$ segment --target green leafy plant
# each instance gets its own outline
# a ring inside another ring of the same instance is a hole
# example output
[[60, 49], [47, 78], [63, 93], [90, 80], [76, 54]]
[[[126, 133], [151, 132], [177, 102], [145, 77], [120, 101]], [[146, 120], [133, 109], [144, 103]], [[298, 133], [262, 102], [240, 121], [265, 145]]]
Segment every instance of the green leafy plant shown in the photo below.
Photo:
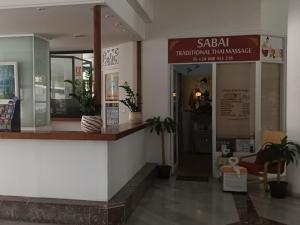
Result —
[[134, 93], [134, 92], [129, 85], [128, 82], [125, 82], [124, 84], [119, 87], [125, 89], [126, 95], [125, 99], [120, 100], [120, 102], [124, 104], [131, 112], [141, 112], [141, 104], [142, 103], [138, 102], [138, 93]]
[[[263, 148], [263, 150], [258, 156], [259, 160], [263, 163], [270, 162], [268, 163], [279, 162], [286, 162], [287, 165], [292, 164], [296, 164], [298, 167], [298, 160], [300, 156], [300, 145], [294, 142], [290, 141], [287, 140], [287, 136], [286, 136], [280, 141], [282, 142], [278, 144], [274, 143], [266, 143]], [[278, 182], [280, 182], [280, 176], [278, 176]]]
[[156, 132], [156, 134], [161, 136], [161, 141], [162, 159], [162, 165], [164, 165], [166, 164], [165, 151], [165, 132], [170, 133], [174, 133], [176, 130], [176, 126], [175, 122], [172, 118], [168, 117], [163, 120], [162, 120], [160, 116], [156, 117], [154, 117], [146, 120], [146, 122], [150, 127], [150, 132]]
[[79, 102], [82, 114], [88, 116], [94, 116], [100, 113], [100, 106], [96, 104], [95, 98], [92, 92], [92, 72], [91, 70], [87, 70], [87, 76], [86, 74], [87, 80], [80, 81], [82, 80], [65, 80], [65, 82], [71, 84], [73, 92], [68, 95], [71, 96]]

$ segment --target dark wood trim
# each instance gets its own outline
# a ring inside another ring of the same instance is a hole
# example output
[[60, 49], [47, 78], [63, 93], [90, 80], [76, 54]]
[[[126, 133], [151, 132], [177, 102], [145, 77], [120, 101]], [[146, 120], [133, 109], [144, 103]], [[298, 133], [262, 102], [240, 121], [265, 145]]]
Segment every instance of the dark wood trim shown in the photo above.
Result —
[[101, 7], [100, 5], [96, 5], [93, 9], [94, 19], [94, 68], [94, 89], [96, 104], [102, 106], [102, 93], [101, 70], [101, 65], [102, 59], [101, 55], [102, 50], [101, 39]]
[[58, 121], [73, 122], [79, 122], [81, 121], [81, 117], [51, 117], [51, 121]]
[[93, 53], [93, 50], [74, 50], [70, 51], [50, 51], [50, 55], [55, 54], [82, 54], [89, 53]]
[[49, 140], [82, 140], [105, 141], [115, 141], [134, 133], [141, 130], [146, 128], [147, 125], [142, 123], [143, 124], [123, 124], [116, 128], [106, 128], [102, 129], [101, 133], [86, 133], [79, 131], [39, 131], [31, 132], [33, 131], [11, 132], [0, 132], [0, 139], [26, 139]]
[[82, 61], [86, 63], [90, 63], [91, 65], [92, 62], [88, 60], [83, 59], [75, 56], [71, 56], [59, 55], [53, 54], [49, 56], [52, 58], [69, 58], [73, 60], [76, 60], [74, 59]]
[[138, 103], [141, 104], [142, 104], [142, 43], [141, 41], [137, 41], [137, 93], [139, 94], [138, 99]]
[[[74, 85], [75, 79], [75, 60], [72, 56], [72, 81]], [[72, 93], [76, 92], [75, 91], [75, 88], [73, 84], [72, 86]]]
[[52, 63], [51, 58], [51, 54], [49, 51], [49, 61], [48, 59], [49, 63], [49, 81], [50, 85], [48, 94], [49, 94], [48, 98], [46, 98], [50, 100], [50, 104], [49, 102], [48, 104], [47, 108], [48, 106], [51, 113], [52, 109], [51, 111], [52, 107], [51, 102], [52, 98], [52, 76], [51, 78], [52, 74]]

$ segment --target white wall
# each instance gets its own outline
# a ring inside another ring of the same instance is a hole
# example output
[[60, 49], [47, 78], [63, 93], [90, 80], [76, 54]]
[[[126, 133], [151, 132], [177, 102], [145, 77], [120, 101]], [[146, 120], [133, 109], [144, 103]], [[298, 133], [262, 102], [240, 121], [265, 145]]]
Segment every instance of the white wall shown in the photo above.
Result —
[[138, 171], [145, 165], [146, 161], [144, 145], [144, 139], [145, 129], [117, 141], [113, 142], [109, 142], [108, 147], [108, 199], [114, 196]]
[[[287, 56], [288, 54], [287, 65], [288, 70], [287, 75], [287, 132], [289, 139], [294, 141], [300, 143], [300, 119], [299, 114], [300, 112], [298, 96], [300, 95], [300, 91], [299, 87], [300, 81], [300, 73], [299, 75], [300, 68], [299, 64], [300, 52], [300, 44], [299, 46], [300, 32], [299, 28], [300, 26], [300, 0], [289, 0], [288, 36], [288, 49]], [[291, 192], [295, 194], [300, 195], [300, 167], [290, 166], [288, 168], [288, 179]]]
[[[188, 3], [180, 0], [154, 0], [154, 18], [153, 23], [148, 25], [147, 38], [149, 39], [143, 42], [143, 84], [143, 114], [145, 119], [156, 115], [169, 116], [169, 86], [170, 82], [168, 62], [168, 38], [181, 37], [189, 37], [210, 36], [224, 34], [230, 35], [237, 34], [252, 34], [259, 33], [260, 29], [260, 10], [261, 4], [260, 0], [228, 0], [224, 1], [214, 0], [189, 0]], [[146, 134], [146, 144], [147, 160], [153, 162], [160, 162], [161, 159], [160, 152], [159, 138], [153, 134]]]
[[0, 189], [0, 195], [15, 196], [55, 198], [84, 200], [105, 201], [108, 199], [107, 180], [108, 173], [107, 156], [107, 142], [95, 141], [65, 141], [43, 140], [1, 140], [0, 156], [0, 178], [1, 182]]
[[261, 0], [261, 32], [266, 34], [281, 35], [286, 36], [287, 32], [288, 9], [288, 0]]
[[187, 3], [180, 0], [153, 0], [154, 6], [154, 20], [152, 25], [150, 25], [146, 36], [150, 39], [164, 37], [188, 37], [217, 34], [248, 33], [257, 33], [260, 29], [260, 0], [228, 0], [224, 1], [214, 0], [189, 0]]
[[[159, 116], [165, 117], [169, 115], [169, 84], [170, 84], [168, 71], [167, 50], [167, 39], [156, 39], [143, 42], [143, 51], [142, 79], [143, 103], [142, 108], [143, 114], [143, 118], [147, 119], [151, 117], [161, 115]], [[151, 134], [148, 132], [145, 139], [145, 145], [147, 157], [147, 161], [160, 163], [161, 157], [161, 153], [160, 138], [154, 133]], [[169, 155], [165, 158], [170, 159]], [[165, 141], [168, 141], [167, 137]], [[167, 150], [167, 155], [169, 152]]]

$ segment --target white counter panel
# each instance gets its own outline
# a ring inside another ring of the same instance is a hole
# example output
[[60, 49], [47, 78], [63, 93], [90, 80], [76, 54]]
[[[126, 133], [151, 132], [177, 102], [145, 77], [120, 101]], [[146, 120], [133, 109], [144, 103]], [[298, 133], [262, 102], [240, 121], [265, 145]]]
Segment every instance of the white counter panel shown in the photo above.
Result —
[[0, 195], [51, 198], [103, 201], [107, 201], [107, 173], [107, 141], [67, 141], [45, 140], [0, 140]]
[[144, 143], [145, 130], [140, 130], [140, 131], [123, 138], [119, 140], [108, 143], [108, 197], [109, 199], [115, 195], [146, 163], [146, 159]]

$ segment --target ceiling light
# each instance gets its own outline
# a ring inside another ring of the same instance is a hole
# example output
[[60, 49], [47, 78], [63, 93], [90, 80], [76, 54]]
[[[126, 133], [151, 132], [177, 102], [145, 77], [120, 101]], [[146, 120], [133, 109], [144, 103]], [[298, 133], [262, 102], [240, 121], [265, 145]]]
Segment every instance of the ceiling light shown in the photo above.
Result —
[[202, 93], [199, 91], [198, 90], [195, 94], [196, 97], [201, 97]]
[[113, 16], [108, 14], [106, 14], [105, 17], [105, 19], [109, 19], [114, 17]]
[[86, 37], [86, 35], [80, 34], [74, 34], [73, 33], [72, 38], [81, 38]]
[[45, 11], [47, 9], [43, 7], [39, 7], [35, 9], [40, 12], [42, 11]]

